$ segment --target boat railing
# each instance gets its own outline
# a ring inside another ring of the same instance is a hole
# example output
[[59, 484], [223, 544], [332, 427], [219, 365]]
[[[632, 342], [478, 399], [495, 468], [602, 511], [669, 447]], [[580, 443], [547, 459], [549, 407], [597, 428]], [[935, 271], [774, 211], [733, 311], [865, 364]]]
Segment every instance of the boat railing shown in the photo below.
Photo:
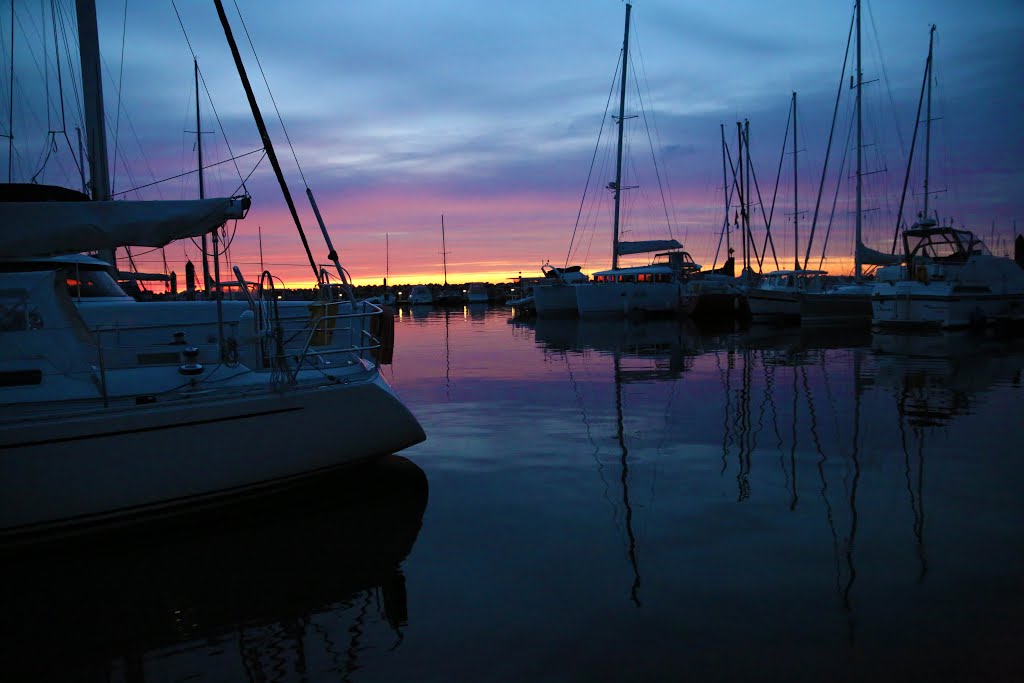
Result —
[[[350, 356], [350, 365], [355, 359], [364, 360], [368, 354], [372, 354], [381, 350], [383, 345], [377, 335], [369, 329], [376, 316], [383, 316], [383, 308], [371, 302], [357, 302], [364, 310], [358, 311], [316, 316], [303, 329], [307, 332], [299, 353], [290, 356], [293, 363], [292, 374], [292, 382], [296, 377], [298, 372], [305, 366], [316, 368], [321, 367], [326, 357], [345, 355]], [[365, 320], [368, 324], [364, 324], [343, 329], [349, 333], [349, 340], [353, 339], [352, 330], [359, 329], [353, 344], [346, 346], [315, 345], [316, 341], [330, 341], [333, 335], [339, 331], [337, 327], [338, 321]]]

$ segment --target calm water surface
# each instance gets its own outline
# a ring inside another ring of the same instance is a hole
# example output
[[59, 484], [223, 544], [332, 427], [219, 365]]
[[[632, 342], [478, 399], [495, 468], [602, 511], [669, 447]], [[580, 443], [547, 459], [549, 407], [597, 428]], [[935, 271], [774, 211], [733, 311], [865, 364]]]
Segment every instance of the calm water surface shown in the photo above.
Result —
[[18, 680], [177, 681], [325, 681], [1024, 680], [1019, 644], [1024, 630], [1024, 528], [1021, 397], [1024, 344], [991, 337], [812, 334], [768, 328], [712, 333], [674, 322], [513, 321], [505, 308], [406, 311], [397, 319], [395, 360], [385, 373], [424, 425], [429, 440], [386, 461], [252, 503], [5, 560], [2, 667]]

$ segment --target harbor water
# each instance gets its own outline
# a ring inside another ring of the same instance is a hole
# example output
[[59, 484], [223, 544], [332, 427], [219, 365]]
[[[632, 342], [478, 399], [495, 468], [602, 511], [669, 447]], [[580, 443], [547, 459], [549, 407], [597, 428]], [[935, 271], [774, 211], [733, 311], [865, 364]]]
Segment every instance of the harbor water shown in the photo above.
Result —
[[[397, 315], [395, 360], [383, 372], [423, 425], [428, 440], [395, 456], [251, 500], [3, 556], [1, 679], [79, 681], [847, 681], [1022, 680], [1024, 668], [1016, 648], [1024, 631], [1024, 470], [1021, 466], [1024, 343], [990, 333], [916, 335], [762, 327], [710, 330], [673, 320], [516, 320], [505, 307], [472, 306], [458, 309], [406, 308]], [[337, 423], [322, 425], [343, 440], [350, 425], [340, 413]], [[232, 444], [197, 444], [196, 448], [232, 448]]]

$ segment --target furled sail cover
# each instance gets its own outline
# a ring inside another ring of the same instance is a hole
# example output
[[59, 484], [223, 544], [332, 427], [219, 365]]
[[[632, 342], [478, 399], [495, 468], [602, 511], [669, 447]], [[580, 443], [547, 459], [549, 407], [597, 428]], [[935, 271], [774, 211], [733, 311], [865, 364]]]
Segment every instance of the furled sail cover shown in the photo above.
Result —
[[50, 256], [129, 246], [161, 247], [175, 240], [209, 233], [229, 220], [244, 218], [250, 204], [250, 197], [242, 197], [176, 201], [90, 201], [0, 202], [0, 257]]
[[669, 240], [654, 240], [640, 241], [618, 242], [617, 254], [621, 256], [658, 251], [676, 249], [682, 248], [682, 245], [674, 238]]
[[858, 243], [857, 248], [857, 255], [861, 263], [867, 265], [874, 265], [881, 266], [898, 264], [902, 262], [902, 255], [889, 254], [872, 249], [862, 243]]

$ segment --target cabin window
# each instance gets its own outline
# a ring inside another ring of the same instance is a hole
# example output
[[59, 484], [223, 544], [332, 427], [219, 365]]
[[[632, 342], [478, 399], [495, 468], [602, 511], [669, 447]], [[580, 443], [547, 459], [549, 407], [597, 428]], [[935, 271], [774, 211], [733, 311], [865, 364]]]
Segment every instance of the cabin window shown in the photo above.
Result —
[[124, 297], [125, 293], [106, 271], [92, 271], [78, 270], [78, 272], [72, 272], [68, 273], [65, 280], [69, 295], [74, 298], [87, 297]]
[[618, 278], [618, 282], [623, 283], [635, 282], [635, 276], [631, 275], [619, 275]]
[[42, 329], [44, 325], [42, 316], [36, 308], [29, 305], [27, 290], [0, 290], [0, 331], [9, 332]]

